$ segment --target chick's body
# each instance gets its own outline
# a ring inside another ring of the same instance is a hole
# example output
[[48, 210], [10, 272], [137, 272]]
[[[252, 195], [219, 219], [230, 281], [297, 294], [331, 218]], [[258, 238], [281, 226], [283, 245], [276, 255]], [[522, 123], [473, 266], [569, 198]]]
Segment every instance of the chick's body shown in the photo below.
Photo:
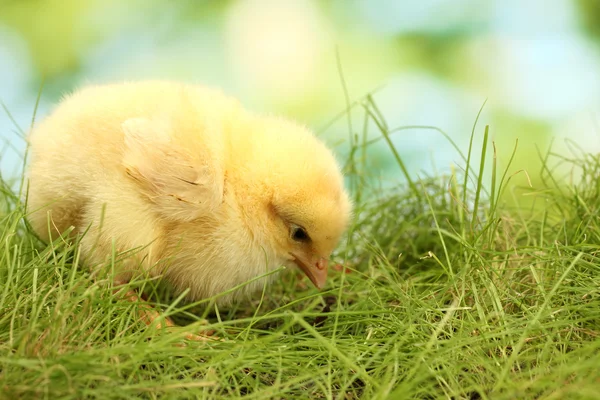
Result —
[[[189, 289], [190, 300], [210, 297], [281, 266], [296, 264], [319, 286], [324, 283], [324, 262], [337, 243], [347, 224], [350, 206], [338, 167], [330, 151], [307, 130], [283, 119], [255, 115], [244, 110], [237, 101], [217, 91], [200, 86], [154, 81], [87, 87], [69, 96], [30, 135], [31, 162], [29, 170], [28, 217], [34, 231], [47, 242], [73, 225], [76, 233], [82, 234], [81, 247], [85, 262], [94, 269], [102, 265], [116, 252], [137, 249], [134, 255], [118, 263], [119, 279], [125, 280], [142, 271], [162, 276], [178, 290]], [[258, 280], [220, 299], [220, 303], [228, 303], [239, 295], [261, 288], [264, 282]]]

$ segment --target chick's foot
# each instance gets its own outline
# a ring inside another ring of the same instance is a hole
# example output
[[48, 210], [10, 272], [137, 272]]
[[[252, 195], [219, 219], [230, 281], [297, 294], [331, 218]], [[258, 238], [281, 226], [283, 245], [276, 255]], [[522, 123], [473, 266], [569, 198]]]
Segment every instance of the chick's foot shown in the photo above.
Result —
[[[165, 329], [170, 332], [174, 332], [182, 328], [177, 326], [170, 317], [164, 317], [153, 307], [144, 301], [134, 290], [130, 289], [125, 293], [123, 297], [130, 302], [138, 304], [137, 312], [140, 319], [142, 321], [148, 326], [153, 326], [158, 329]], [[199, 334], [186, 332], [185, 337], [187, 340], [196, 341], [223, 341], [218, 337], [214, 335], [214, 330], [207, 330]]]

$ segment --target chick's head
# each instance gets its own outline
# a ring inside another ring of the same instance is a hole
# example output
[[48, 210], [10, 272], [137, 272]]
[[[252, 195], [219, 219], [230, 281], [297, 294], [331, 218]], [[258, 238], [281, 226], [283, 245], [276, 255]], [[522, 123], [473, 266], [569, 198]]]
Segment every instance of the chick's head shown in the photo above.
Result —
[[325, 145], [306, 129], [288, 121], [274, 118], [266, 118], [259, 121], [244, 152], [251, 158], [246, 160], [244, 172], [251, 194], [257, 203], [252, 213], [259, 221], [249, 225], [263, 228], [253, 236], [259, 236], [263, 246], [273, 249], [280, 263], [299, 267], [318, 288], [322, 288], [326, 282], [329, 257], [346, 229], [351, 213], [351, 203], [344, 188], [343, 177], [333, 154]]

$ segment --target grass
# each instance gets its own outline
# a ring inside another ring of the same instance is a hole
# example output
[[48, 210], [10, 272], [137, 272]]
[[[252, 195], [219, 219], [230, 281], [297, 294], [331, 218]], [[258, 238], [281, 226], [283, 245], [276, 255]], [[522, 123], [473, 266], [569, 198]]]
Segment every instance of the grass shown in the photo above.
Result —
[[[305, 399], [438, 399], [597, 399], [600, 377], [600, 157], [581, 152], [569, 159], [552, 153], [544, 154], [540, 185], [522, 191], [510, 185], [509, 165], [500, 171], [495, 155], [475, 166], [473, 146], [466, 152], [464, 172], [430, 177], [410, 177], [390, 139], [392, 133], [370, 99], [363, 103], [366, 118], [375, 123], [404, 173], [406, 185], [383, 190], [365, 180], [367, 135], [353, 135], [347, 171], [357, 205], [356, 220], [337, 255], [349, 269], [348, 273], [333, 271], [327, 288], [320, 293], [289, 273], [257, 298], [228, 310], [215, 310], [209, 302], [192, 305], [162, 301], [165, 315], [174, 315], [189, 330], [200, 330], [200, 316], [208, 315], [209, 326], [227, 341], [208, 344], [184, 341], [185, 330], [161, 331], [138, 322], [135, 305], [115, 297], [107, 279], [94, 279], [79, 262], [78, 248], [59, 242], [46, 246], [25, 229], [22, 203], [3, 181], [0, 194], [0, 398], [69, 399], [191, 398]], [[480, 156], [491, 153], [486, 129]], [[559, 174], [565, 170], [579, 176], [575, 181]], [[133, 282], [131, 286], [153, 287], [154, 282]], [[527, 207], [517, 205], [528, 194]], [[502, 199], [514, 196], [509, 208]]]

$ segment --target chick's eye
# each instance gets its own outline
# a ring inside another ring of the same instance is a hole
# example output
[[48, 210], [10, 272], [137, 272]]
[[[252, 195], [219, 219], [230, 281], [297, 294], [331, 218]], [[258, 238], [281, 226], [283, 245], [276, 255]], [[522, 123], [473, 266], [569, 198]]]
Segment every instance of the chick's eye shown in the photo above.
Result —
[[310, 240], [310, 238], [304, 228], [296, 226], [293, 226], [291, 230], [291, 238], [296, 241], [301, 242], [305, 242], [309, 240]]

